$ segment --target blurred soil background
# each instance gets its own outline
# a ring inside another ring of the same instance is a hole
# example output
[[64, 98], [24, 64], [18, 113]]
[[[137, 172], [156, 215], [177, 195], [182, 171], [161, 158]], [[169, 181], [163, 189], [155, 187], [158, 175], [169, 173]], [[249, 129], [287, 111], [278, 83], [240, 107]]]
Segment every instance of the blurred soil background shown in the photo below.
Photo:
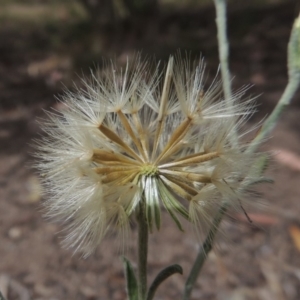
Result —
[[[211, 1], [149, 0], [134, 1], [130, 0], [63, 0], [1, 0], [0, 9], [0, 289], [8, 300], [79, 300], [108, 299], [121, 300], [126, 298], [122, 265], [113, 235], [105, 239], [94, 255], [85, 260], [60, 246], [62, 235], [60, 225], [51, 223], [43, 219], [41, 210], [42, 196], [38, 177], [30, 167], [33, 163], [31, 143], [42, 132], [36, 118], [45, 116], [43, 110], [52, 107], [59, 109], [60, 105], [55, 97], [66, 87], [73, 89], [73, 82], [80, 84], [79, 75], [88, 74], [90, 68], [102, 67], [102, 58], [114, 58], [121, 66], [138, 51], [142, 51], [142, 55], [164, 61], [179, 49], [186, 50], [194, 57], [201, 53], [205, 58], [211, 79], [218, 68], [218, 58], [214, 8]], [[267, 203], [264, 209], [248, 212], [254, 223], [249, 223], [243, 214], [233, 214], [223, 225], [215, 251], [209, 254], [206, 264], [194, 290], [192, 299], [219, 300], [295, 300], [300, 299], [300, 92], [286, 110], [271, 138], [262, 148], [272, 153], [272, 163], [267, 175], [274, 179], [275, 183], [262, 186], [258, 196]], [[228, 9], [231, 72], [234, 76], [233, 85], [236, 89], [246, 84], [254, 85], [247, 94], [258, 95], [259, 111], [249, 122], [253, 124], [269, 114], [279, 99], [287, 82], [286, 51], [291, 26], [300, 9], [299, 0], [267, 1], [249, 1], [231, 0]], [[184, 274], [171, 277], [159, 289], [155, 299], [180, 299], [184, 283], [197, 252], [198, 245], [188, 225], [185, 233], [179, 233], [170, 219], [165, 217], [161, 232], [151, 234], [149, 254], [149, 283], [159, 270], [169, 264], [178, 263], [184, 267]], [[135, 263], [135, 247], [136, 237], [134, 228], [127, 255]]]

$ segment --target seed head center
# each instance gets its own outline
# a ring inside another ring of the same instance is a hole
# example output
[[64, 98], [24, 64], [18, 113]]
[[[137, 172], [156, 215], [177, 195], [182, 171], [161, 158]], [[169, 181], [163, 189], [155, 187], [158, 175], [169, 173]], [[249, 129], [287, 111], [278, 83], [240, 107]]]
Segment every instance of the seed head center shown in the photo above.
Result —
[[155, 165], [150, 164], [146, 164], [141, 167], [141, 174], [147, 176], [156, 176], [154, 175], [158, 174], [158, 167]]

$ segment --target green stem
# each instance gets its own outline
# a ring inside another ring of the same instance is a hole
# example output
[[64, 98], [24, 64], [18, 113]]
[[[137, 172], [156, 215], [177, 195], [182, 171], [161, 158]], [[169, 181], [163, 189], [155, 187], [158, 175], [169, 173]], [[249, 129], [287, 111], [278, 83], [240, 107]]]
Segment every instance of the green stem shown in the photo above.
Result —
[[146, 204], [144, 199], [142, 199], [142, 200], [139, 207], [138, 220], [138, 284], [139, 300], [144, 300], [146, 299], [147, 289], [147, 265], [148, 243], [148, 225], [146, 217]]
[[218, 212], [213, 221], [213, 223], [204, 243], [200, 248], [194, 264], [189, 275], [185, 285], [184, 295], [183, 296], [183, 300], [189, 300], [193, 288], [199, 274], [206, 259], [208, 254], [212, 248], [213, 243], [215, 236], [217, 232], [222, 219], [227, 209], [227, 204], [223, 204], [220, 208]]
[[[229, 44], [227, 34], [227, 27], [226, 4], [226, 0], [214, 0], [216, 12], [217, 37], [218, 41], [218, 48], [220, 64], [222, 81], [223, 88], [223, 92], [225, 97], [225, 102], [228, 108], [232, 108], [233, 104], [232, 92], [231, 85], [231, 77], [229, 67]], [[238, 144], [238, 136], [236, 131], [232, 136], [231, 141], [232, 145], [237, 146]]]
[[269, 135], [276, 125], [278, 121], [278, 120], [286, 106], [290, 104], [291, 100], [296, 92], [299, 86], [299, 79], [295, 78], [297, 79], [291, 80], [289, 81], [281, 98], [274, 109], [271, 114], [266, 120], [262, 126], [262, 127], [259, 133], [252, 142], [250, 146], [248, 147], [247, 151], [248, 153], [252, 153], [255, 151], [262, 141], [265, 138]]
[[214, 0], [215, 5], [216, 9], [216, 18], [217, 32], [219, 52], [219, 57], [220, 63], [223, 88], [224, 93], [226, 102], [230, 108], [232, 100], [231, 81], [228, 61], [229, 49], [227, 35], [226, 9], [226, 0]]

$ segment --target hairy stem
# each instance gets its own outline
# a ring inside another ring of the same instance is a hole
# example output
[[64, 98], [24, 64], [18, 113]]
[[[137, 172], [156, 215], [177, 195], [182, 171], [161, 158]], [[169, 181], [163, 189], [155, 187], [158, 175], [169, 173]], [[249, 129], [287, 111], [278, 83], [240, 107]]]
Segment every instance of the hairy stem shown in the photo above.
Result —
[[144, 300], [146, 299], [147, 289], [147, 265], [148, 243], [148, 225], [146, 217], [146, 204], [144, 198], [143, 198], [141, 202], [139, 207], [138, 220], [138, 286], [139, 300]]
[[[216, 17], [217, 33], [219, 56], [221, 72], [223, 91], [225, 98], [225, 102], [229, 110], [233, 106], [233, 102], [231, 84], [231, 78], [229, 66], [229, 44], [227, 36], [227, 27], [226, 4], [226, 0], [214, 0], [215, 7], [216, 11]], [[231, 142], [235, 147], [238, 143], [238, 136], [236, 132], [232, 135]]]
[[215, 5], [216, 9], [216, 20], [218, 35], [219, 58], [220, 62], [221, 69], [221, 73], [224, 93], [226, 102], [230, 108], [232, 100], [231, 81], [228, 61], [229, 51], [229, 45], [227, 37], [227, 33], [226, 10], [226, 0], [214, 0]]
[[218, 212], [213, 221], [213, 223], [204, 243], [200, 248], [197, 256], [193, 266], [186, 282], [185, 287], [183, 298], [183, 300], [189, 300], [193, 288], [199, 274], [206, 259], [208, 254], [212, 248], [213, 243], [215, 236], [217, 232], [222, 219], [227, 209], [227, 204], [223, 204], [220, 208]]

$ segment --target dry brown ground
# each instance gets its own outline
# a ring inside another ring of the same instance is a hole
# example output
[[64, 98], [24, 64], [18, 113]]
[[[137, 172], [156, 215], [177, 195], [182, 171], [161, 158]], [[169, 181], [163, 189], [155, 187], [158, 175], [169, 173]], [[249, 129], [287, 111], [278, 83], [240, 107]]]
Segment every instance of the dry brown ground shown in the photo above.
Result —
[[[32, 163], [30, 143], [41, 131], [35, 119], [43, 114], [43, 109], [57, 104], [53, 95], [61, 90], [60, 80], [69, 84], [74, 65], [83, 63], [88, 54], [81, 49], [90, 42], [89, 38], [79, 42], [75, 38], [56, 31], [53, 36], [62, 35], [64, 40], [58, 47], [50, 48], [54, 41], [50, 29], [30, 28], [13, 26], [7, 20], [0, 29], [0, 201], [0, 288], [7, 296], [8, 300], [21, 299], [49, 300], [110, 299], [125, 299], [124, 279], [114, 235], [106, 239], [94, 255], [85, 260], [60, 247], [60, 226], [43, 220], [40, 208], [39, 180], [29, 167]], [[275, 180], [275, 184], [263, 186], [260, 190], [267, 204], [267, 208], [261, 212], [253, 212], [253, 225], [248, 224], [243, 215], [234, 215], [235, 221], [225, 222], [221, 227], [227, 238], [219, 237], [217, 250], [209, 254], [207, 261], [193, 294], [193, 299], [280, 300], [288, 299], [295, 300], [300, 299], [300, 214], [300, 138], [300, 105], [298, 93], [278, 124], [272, 138], [263, 147], [276, 154], [268, 174]], [[286, 85], [286, 47], [292, 22], [296, 14], [296, 1], [289, 1], [284, 5], [246, 12], [232, 8], [229, 26], [231, 41], [232, 73], [236, 76], [233, 84], [237, 87], [250, 82], [256, 85], [250, 90], [253, 95], [263, 93], [258, 99], [260, 112], [249, 122], [256, 122], [271, 112]], [[178, 46], [197, 52], [202, 51], [213, 74], [217, 63], [213, 10], [209, 8], [204, 11], [170, 13], [157, 27], [154, 36], [149, 27], [146, 37], [126, 28], [119, 37], [105, 40], [105, 47], [121, 61], [135, 49], [144, 49], [144, 53], [156, 53], [157, 57], [165, 57], [169, 50], [174, 52]], [[165, 217], [162, 232], [152, 234], [150, 240], [149, 271], [150, 281], [160, 269], [169, 264], [178, 263], [184, 267], [184, 276], [174, 275], [160, 288], [155, 299], [179, 299], [187, 275], [197, 251], [198, 245], [190, 232], [180, 233], [169, 219]], [[128, 257], [135, 262], [135, 231], [129, 244]]]

